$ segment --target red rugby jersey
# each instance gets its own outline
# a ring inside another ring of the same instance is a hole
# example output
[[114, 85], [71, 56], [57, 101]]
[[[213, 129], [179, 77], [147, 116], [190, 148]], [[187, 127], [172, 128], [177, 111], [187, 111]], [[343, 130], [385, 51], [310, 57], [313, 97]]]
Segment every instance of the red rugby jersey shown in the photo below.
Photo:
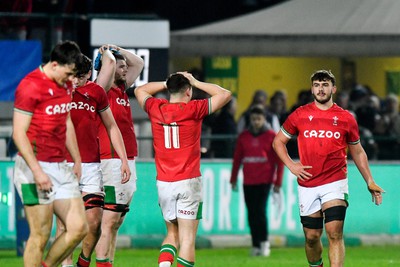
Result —
[[[73, 100], [71, 104], [71, 117], [74, 125], [81, 157], [83, 163], [100, 162], [100, 153], [98, 136], [99, 130], [99, 125], [98, 120], [102, 121], [99, 114], [109, 108], [109, 102], [105, 90], [100, 86], [94, 82], [88, 81], [85, 85], [75, 89], [73, 93]], [[67, 152], [67, 161], [72, 162], [71, 156]]]
[[312, 166], [308, 171], [314, 176], [311, 179], [306, 181], [298, 180], [299, 185], [307, 187], [314, 187], [347, 178], [347, 148], [348, 144], [357, 144], [360, 140], [359, 132], [357, 123], [353, 115], [335, 104], [327, 110], [320, 110], [314, 102], [300, 107], [293, 112], [289, 116], [282, 126], [282, 131], [286, 136], [291, 137], [297, 135], [298, 147], [300, 160], [303, 165]]
[[243, 165], [243, 184], [246, 185], [273, 184], [279, 186], [282, 184], [283, 164], [276, 154], [272, 147], [273, 140], [276, 135], [273, 130], [267, 130], [257, 135], [253, 135], [249, 130], [244, 130], [239, 136], [236, 142], [235, 151], [233, 160], [231, 177], [230, 181], [233, 183], [237, 182], [238, 173], [241, 165]]
[[[136, 136], [134, 130], [134, 126], [129, 98], [125, 91], [125, 86], [115, 87], [110, 89], [107, 93], [108, 98], [111, 110], [122, 135], [128, 159], [134, 159], [137, 155], [137, 145]], [[100, 158], [102, 159], [119, 158], [110, 140], [106, 130], [103, 124], [99, 122], [100, 154]]]
[[55, 82], [47, 77], [44, 73], [42, 67], [39, 67], [22, 79], [16, 90], [14, 106], [15, 111], [31, 115], [32, 119], [28, 130], [27, 135], [37, 159], [40, 161], [51, 162], [60, 162], [66, 159], [66, 121], [70, 108], [70, 104], [72, 97], [72, 84], [69, 83], [64, 86], [60, 86]]
[[145, 110], [148, 114], [152, 125], [153, 140], [153, 144], [155, 151], [155, 160], [158, 180], [170, 182], [188, 179], [201, 176], [200, 169], [200, 147], [201, 129], [202, 121], [211, 111], [209, 99], [197, 100], [193, 100], [187, 103], [169, 103], [167, 100], [150, 97], [145, 102]]

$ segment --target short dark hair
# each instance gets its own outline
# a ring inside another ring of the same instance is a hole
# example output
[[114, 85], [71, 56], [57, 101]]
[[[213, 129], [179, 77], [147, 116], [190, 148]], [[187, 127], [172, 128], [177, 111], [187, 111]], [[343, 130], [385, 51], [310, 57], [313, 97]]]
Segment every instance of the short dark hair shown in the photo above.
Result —
[[167, 78], [167, 79], [166, 83], [168, 91], [172, 94], [180, 92], [182, 92], [187, 89], [191, 87], [190, 81], [184, 75], [176, 73], [172, 74]]
[[250, 115], [255, 114], [259, 115], [263, 115], [265, 118], [266, 113], [265, 115], [265, 110], [259, 105], [255, 105], [251, 107], [250, 110]]
[[112, 49], [111, 50], [111, 51], [114, 56], [116, 60], [125, 60], [126, 62], [126, 59], [118, 50]]
[[310, 78], [311, 82], [318, 81], [331, 81], [334, 86], [335, 86], [336, 81], [335, 77], [330, 70], [317, 70], [312, 74]]
[[81, 54], [81, 55], [77, 61], [76, 66], [77, 73], [76, 74], [77, 77], [88, 74], [89, 72], [92, 68], [92, 61], [90, 58], [83, 54]]
[[75, 64], [79, 58], [80, 54], [81, 56], [81, 51], [79, 47], [76, 42], [70, 41], [65, 41], [57, 44], [53, 49], [50, 55], [50, 61], [54, 61], [61, 65], [66, 65]]

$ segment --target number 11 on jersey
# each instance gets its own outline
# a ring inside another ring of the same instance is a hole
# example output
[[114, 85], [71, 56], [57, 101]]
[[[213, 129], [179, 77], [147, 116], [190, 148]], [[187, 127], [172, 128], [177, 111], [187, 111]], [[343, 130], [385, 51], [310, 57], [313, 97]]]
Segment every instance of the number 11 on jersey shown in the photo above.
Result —
[[176, 122], [174, 122], [167, 125], [163, 125], [164, 131], [164, 135], [165, 147], [168, 149], [172, 148], [172, 147], [176, 149], [179, 148], [180, 148], [179, 139], [179, 127]]

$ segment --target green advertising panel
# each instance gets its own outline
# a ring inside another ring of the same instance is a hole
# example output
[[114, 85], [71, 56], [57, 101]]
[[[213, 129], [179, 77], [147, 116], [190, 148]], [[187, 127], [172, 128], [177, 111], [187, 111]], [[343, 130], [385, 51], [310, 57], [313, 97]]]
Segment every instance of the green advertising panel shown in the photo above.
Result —
[[236, 96], [238, 92], [238, 58], [234, 57], [212, 57], [210, 58], [204, 58], [204, 65], [206, 80], [208, 82], [217, 84], [231, 91]]
[[[400, 188], [400, 164], [375, 164], [371, 166], [376, 182], [386, 190], [383, 203], [380, 207], [374, 205], [364, 182], [355, 165], [349, 164], [349, 208], [347, 212], [345, 227], [345, 233], [349, 235], [354, 234], [400, 234], [400, 194], [394, 190]], [[236, 192], [231, 190], [229, 182], [231, 167], [231, 162], [202, 162], [203, 190], [204, 203], [203, 208], [203, 218], [200, 223], [198, 235], [249, 234], [249, 229], [247, 224], [246, 209], [244, 203], [242, 187]], [[138, 162], [137, 164], [137, 191], [134, 196], [130, 211], [127, 215], [126, 219], [119, 232], [122, 235], [154, 235], [165, 234], [165, 228], [161, 213], [157, 203], [156, 176], [154, 162]], [[297, 203], [297, 183], [295, 177], [285, 168], [282, 190], [282, 208], [278, 210], [271, 197], [269, 203], [269, 225], [271, 234], [288, 235], [302, 235]], [[13, 162], [0, 162], [0, 191], [1, 195], [0, 210], [0, 237], [16, 237], [15, 219], [14, 189], [12, 183]], [[239, 185], [243, 175], [240, 172]]]

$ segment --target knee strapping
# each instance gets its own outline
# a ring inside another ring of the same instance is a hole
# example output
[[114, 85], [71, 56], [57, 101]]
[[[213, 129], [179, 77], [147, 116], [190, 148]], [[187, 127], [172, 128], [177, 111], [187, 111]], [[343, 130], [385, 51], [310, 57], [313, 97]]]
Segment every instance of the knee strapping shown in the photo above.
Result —
[[337, 220], [340, 221], [344, 221], [347, 207], [345, 206], [335, 206], [329, 208], [324, 211], [325, 223], [326, 223]]
[[317, 218], [306, 216], [301, 216], [301, 222], [303, 226], [303, 227], [311, 229], [322, 229], [323, 227], [323, 218], [321, 217]]
[[86, 210], [93, 208], [98, 208], [98, 207], [102, 208], [104, 205], [104, 196], [95, 194], [88, 194], [83, 197], [84, 205]]
[[109, 204], [105, 203], [103, 208], [105, 209], [103, 210], [107, 210], [115, 212], [120, 212], [122, 213], [121, 217], [125, 216], [128, 211], [130, 210], [128, 205], [122, 204]]

